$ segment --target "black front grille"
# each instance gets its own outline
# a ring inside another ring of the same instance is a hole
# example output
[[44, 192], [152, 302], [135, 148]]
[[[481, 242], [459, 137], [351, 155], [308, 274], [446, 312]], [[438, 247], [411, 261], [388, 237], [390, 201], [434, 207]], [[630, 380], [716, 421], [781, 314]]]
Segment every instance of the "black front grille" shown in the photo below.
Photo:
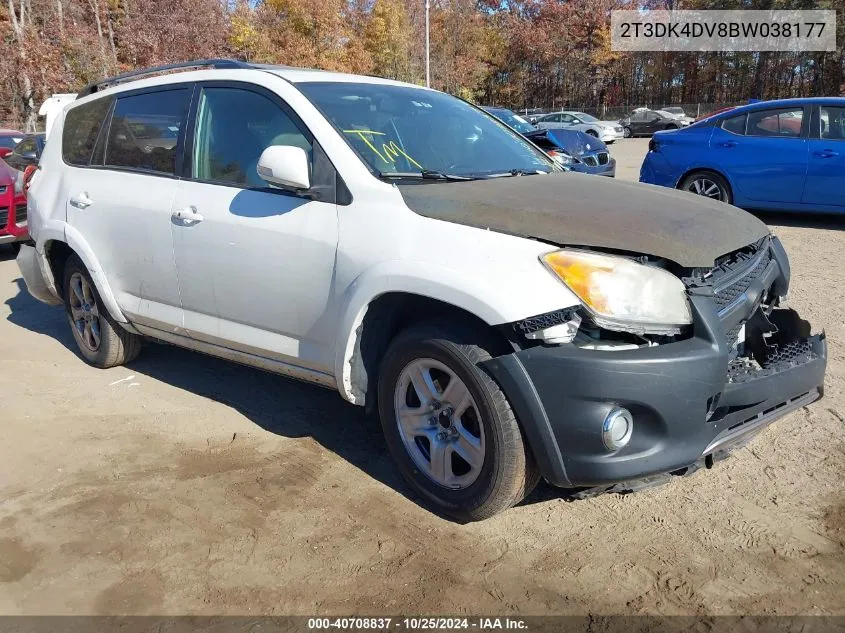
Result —
[[606, 152], [600, 152], [598, 155], [598, 161], [600, 165], [604, 165], [608, 163], [609, 159], [609, 154]]
[[745, 357], [736, 358], [730, 361], [728, 368], [728, 381], [732, 383], [739, 383], [761, 377], [772, 375], [807, 363], [819, 357], [806, 339], [789, 342], [784, 345], [774, 346], [766, 356], [764, 361], [760, 363], [751, 358]]
[[520, 331], [524, 334], [528, 334], [539, 330], [549, 328], [567, 322], [572, 318], [573, 314], [572, 310], [559, 310], [532, 317], [525, 319], [514, 324], [514, 329]]
[[[731, 277], [733, 281], [727, 285], [719, 286], [718, 281], [714, 293], [715, 300], [718, 310], [720, 311], [729, 306], [743, 294], [754, 281], [762, 275], [772, 258], [770, 250], [767, 247], [764, 252], [757, 258], [747, 264], [747, 269], [737, 277], [734, 277], [734, 271], [730, 271]], [[738, 265], [736, 269], [741, 269]]]
[[590, 156], [582, 156], [581, 161], [585, 164], [589, 166], [597, 166], [598, 164], [598, 159], [594, 156], [588, 155]]
[[7, 223], [8, 217], [8, 207], [0, 207], [0, 228], [5, 229]]
[[27, 204], [18, 204], [15, 208], [15, 223], [20, 223], [26, 221], [27, 217]]

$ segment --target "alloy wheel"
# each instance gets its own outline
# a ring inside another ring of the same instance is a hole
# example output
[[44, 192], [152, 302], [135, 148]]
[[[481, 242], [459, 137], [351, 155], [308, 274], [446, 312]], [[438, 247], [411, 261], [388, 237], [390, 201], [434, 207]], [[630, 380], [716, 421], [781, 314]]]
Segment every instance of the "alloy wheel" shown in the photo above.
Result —
[[100, 346], [101, 339], [100, 316], [93, 290], [85, 277], [80, 272], [75, 272], [70, 279], [70, 294], [69, 298], [70, 312], [70, 319], [83, 345], [92, 352], [97, 352]]
[[471, 485], [479, 476], [485, 460], [485, 438], [478, 408], [466, 384], [445, 363], [429, 358], [419, 358], [408, 364], [399, 374], [394, 391], [394, 408], [400, 437], [415, 466], [436, 484], [449, 489], [462, 489]]
[[718, 184], [712, 180], [706, 177], [700, 177], [691, 181], [688, 187], [688, 191], [700, 195], [717, 200], [723, 200], [724, 196], [722, 190]]

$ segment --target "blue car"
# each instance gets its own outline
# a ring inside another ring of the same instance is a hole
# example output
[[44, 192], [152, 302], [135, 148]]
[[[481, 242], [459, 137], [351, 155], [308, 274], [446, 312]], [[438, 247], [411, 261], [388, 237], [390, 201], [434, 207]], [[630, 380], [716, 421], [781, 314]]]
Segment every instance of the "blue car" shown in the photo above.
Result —
[[812, 98], [759, 102], [729, 110], [676, 131], [656, 133], [652, 140], [640, 173], [640, 182], [682, 189], [749, 209], [844, 213], [845, 206], [845, 98]]
[[568, 170], [585, 173], [615, 177], [616, 161], [610, 155], [607, 146], [599, 139], [578, 130], [558, 129], [540, 129], [530, 123], [510, 110], [504, 108], [484, 107], [483, 109], [514, 129], [540, 147]]

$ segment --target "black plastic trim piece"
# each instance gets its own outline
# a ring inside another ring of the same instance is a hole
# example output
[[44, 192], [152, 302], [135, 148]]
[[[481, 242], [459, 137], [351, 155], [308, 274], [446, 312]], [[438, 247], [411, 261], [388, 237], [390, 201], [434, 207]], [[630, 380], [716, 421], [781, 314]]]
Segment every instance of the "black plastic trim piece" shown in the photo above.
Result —
[[481, 365], [488, 370], [504, 390], [521, 426], [533, 455], [543, 475], [551, 484], [562, 487], [571, 487], [564, 465], [562, 456], [548, 417], [537, 392], [525, 369], [517, 356], [513, 354], [490, 359]]
[[253, 65], [242, 61], [231, 59], [202, 59], [158, 66], [131, 71], [90, 83], [78, 93], [77, 99], [83, 98], [101, 90], [105, 87], [156, 74], [173, 70], [201, 68], [228, 69], [256, 69]]

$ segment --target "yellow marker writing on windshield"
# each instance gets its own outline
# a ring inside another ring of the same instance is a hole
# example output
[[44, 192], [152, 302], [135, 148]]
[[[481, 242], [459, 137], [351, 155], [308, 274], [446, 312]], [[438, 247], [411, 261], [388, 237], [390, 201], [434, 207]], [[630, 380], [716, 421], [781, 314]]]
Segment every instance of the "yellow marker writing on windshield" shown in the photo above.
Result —
[[386, 136], [385, 133], [369, 130], [344, 130], [344, 133], [357, 135], [382, 161], [388, 164], [395, 163], [396, 158], [401, 155], [420, 170], [424, 168], [406, 153], [395, 141], [390, 141], [382, 144], [383, 155], [366, 135]]

